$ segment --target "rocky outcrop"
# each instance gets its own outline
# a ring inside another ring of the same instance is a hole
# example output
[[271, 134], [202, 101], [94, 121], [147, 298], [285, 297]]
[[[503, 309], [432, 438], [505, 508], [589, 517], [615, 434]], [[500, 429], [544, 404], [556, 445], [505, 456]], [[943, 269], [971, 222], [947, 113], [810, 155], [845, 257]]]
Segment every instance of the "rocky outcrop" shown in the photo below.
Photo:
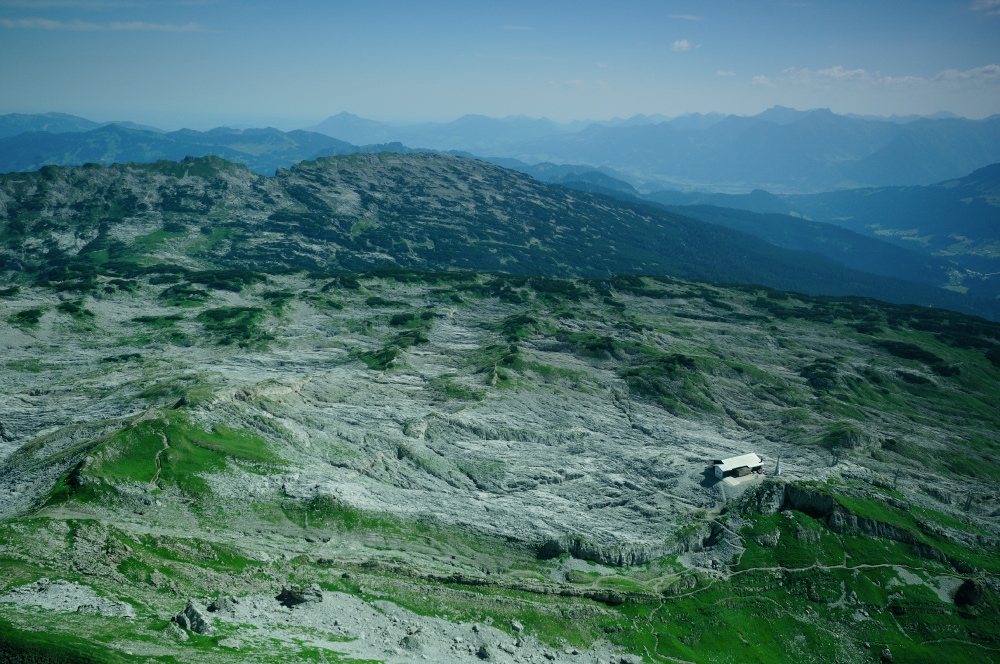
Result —
[[215, 629], [210, 616], [206, 607], [192, 598], [187, 604], [183, 610], [171, 618], [171, 621], [177, 624], [184, 629], [197, 634], [206, 635], [210, 635], [214, 633]]
[[539, 558], [543, 559], [552, 558], [567, 553], [578, 559], [593, 561], [603, 565], [616, 566], [629, 566], [645, 563], [667, 554], [667, 547], [648, 543], [625, 543], [612, 546], [604, 546], [591, 543], [576, 537], [565, 536], [545, 543], [539, 550]]
[[827, 517], [834, 512], [835, 502], [834, 496], [821, 492], [812, 490], [808, 487], [787, 483], [777, 479], [769, 479], [756, 488], [748, 489], [740, 498], [737, 504], [738, 511], [748, 514], [755, 513], [769, 515], [785, 509], [793, 509], [818, 518]]
[[765, 533], [753, 535], [754, 542], [763, 547], [772, 548], [777, 546], [780, 540], [780, 530], [776, 529]]
[[297, 585], [288, 585], [283, 587], [277, 598], [279, 602], [288, 607], [291, 607], [302, 604], [316, 602], [314, 603], [322, 602], [323, 598], [321, 588], [316, 584], [312, 584], [307, 587], [301, 587]]
[[[366, 572], [387, 573], [402, 577], [418, 579], [427, 582], [482, 587], [491, 587], [543, 595], [557, 595], [565, 597], [580, 597], [611, 605], [616, 605], [626, 602], [637, 604], [658, 604], [662, 599], [659, 593], [639, 591], [617, 591], [595, 590], [569, 585], [560, 585], [528, 579], [512, 579], [501, 575], [485, 576], [475, 576], [461, 573], [441, 574], [423, 572], [403, 564], [388, 564], [372, 560], [365, 563], [361, 566]], [[326, 567], [343, 567], [357, 564], [346, 560], [304, 557], [304, 559]]]
[[833, 513], [836, 499], [831, 495], [814, 491], [791, 484], [785, 484], [785, 503], [783, 507], [796, 510], [817, 518], [827, 517]]
[[43, 578], [31, 584], [15, 588], [8, 594], [0, 597], [2, 603], [11, 602], [19, 605], [36, 606], [55, 611], [67, 613], [75, 612], [84, 615], [92, 615], [105, 617], [135, 619], [136, 615], [134, 607], [129, 603], [100, 596], [91, 587], [60, 579], [51, 580]]
[[[921, 557], [950, 564], [962, 573], [972, 573], [972, 569], [960, 561], [950, 558], [939, 549], [921, 540], [916, 534], [905, 528], [872, 518], [860, 517], [838, 504], [833, 495], [811, 490], [806, 486], [771, 481], [743, 495], [737, 507], [743, 513], [773, 514], [783, 509], [793, 509], [825, 521], [831, 530], [839, 534], [873, 536], [912, 545], [915, 553]], [[796, 531], [796, 538], [803, 543], [816, 543], [819, 534], [799, 527]], [[754, 536], [754, 541], [761, 546], [775, 546], [777, 542], [776, 532]], [[889, 495], [885, 502], [895, 508], [905, 511], [911, 510], [910, 504]]]
[[218, 597], [207, 606], [207, 611], [215, 613], [221, 613], [231, 615], [235, 613], [237, 607], [238, 601], [235, 597], [227, 595], [223, 595]]
[[662, 543], [644, 542], [627, 542], [611, 545], [596, 544], [575, 536], [564, 536], [546, 541], [539, 548], [537, 553], [538, 559], [549, 559], [567, 553], [575, 558], [592, 561], [603, 565], [622, 567], [643, 564], [664, 556], [690, 552], [699, 552], [711, 545], [712, 538], [718, 534], [711, 523], [704, 522], [691, 529], [679, 533], [675, 541]]
[[746, 491], [741, 495], [737, 505], [738, 512], [747, 513], [758, 513], [767, 515], [776, 513], [781, 510], [785, 503], [786, 484], [779, 480], [768, 480], [757, 487]]
[[843, 534], [864, 535], [883, 538], [913, 545], [915, 553], [925, 558], [949, 563], [948, 557], [940, 550], [919, 540], [915, 534], [901, 527], [871, 518], [860, 517], [838, 507], [831, 515], [828, 521], [829, 527], [835, 532]]

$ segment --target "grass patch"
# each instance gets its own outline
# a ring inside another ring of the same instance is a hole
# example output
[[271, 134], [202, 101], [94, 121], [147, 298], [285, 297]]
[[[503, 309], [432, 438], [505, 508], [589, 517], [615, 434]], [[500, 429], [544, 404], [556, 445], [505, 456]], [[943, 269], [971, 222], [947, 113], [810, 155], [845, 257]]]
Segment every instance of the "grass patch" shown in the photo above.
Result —
[[64, 301], [56, 306], [56, 310], [69, 315], [76, 321], [84, 322], [94, 318], [95, 314], [91, 311], [85, 308], [81, 299], [76, 301]]
[[210, 293], [200, 288], [197, 288], [187, 283], [181, 283], [169, 287], [163, 290], [160, 296], [169, 306], [190, 307], [200, 306], [211, 297]]
[[41, 631], [23, 631], [16, 628], [10, 623], [0, 619], [0, 662], [8, 662], [12, 664], [123, 664], [127, 662], [141, 662], [144, 658], [128, 656], [101, 645], [90, 639], [83, 639], [63, 632], [49, 629]]
[[43, 308], [36, 307], [22, 310], [12, 315], [8, 319], [11, 323], [20, 327], [29, 328], [36, 328], [45, 312]]
[[256, 307], [223, 307], [202, 311], [197, 317], [204, 325], [206, 330], [214, 335], [220, 345], [237, 345], [243, 348], [266, 346], [267, 341], [274, 340], [274, 336], [264, 331], [260, 326], [260, 322], [265, 316], [264, 310]]
[[36, 373], [47, 370], [57, 369], [57, 365], [46, 364], [35, 358], [27, 358], [27, 359], [7, 361], [4, 365], [9, 369], [21, 372]]
[[[106, 481], [112, 484], [123, 482], [151, 483], [155, 477], [157, 486], [172, 485], [191, 496], [207, 495], [210, 489], [200, 474], [223, 471], [230, 462], [238, 462], [250, 468], [264, 466], [264, 472], [282, 463], [264, 439], [252, 432], [215, 425], [211, 432], [200, 429], [179, 411], [171, 411], [168, 425], [165, 419], [148, 420], [129, 426], [113, 435], [91, 452], [90, 462], [62, 480], [52, 496], [56, 500], [69, 498], [81, 493], [79, 489], [87, 489], [89, 485], [83, 478]], [[157, 477], [156, 457], [159, 452], [160, 472]]]

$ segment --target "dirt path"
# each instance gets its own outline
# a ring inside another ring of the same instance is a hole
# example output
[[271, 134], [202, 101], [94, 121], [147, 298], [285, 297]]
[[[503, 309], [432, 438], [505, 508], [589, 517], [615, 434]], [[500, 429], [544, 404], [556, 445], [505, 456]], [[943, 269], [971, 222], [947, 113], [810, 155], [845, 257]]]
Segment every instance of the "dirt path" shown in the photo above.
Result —
[[156, 469], [155, 473], [150, 482], [150, 486], [155, 487], [162, 470], [162, 464], [160, 458], [162, 452], [170, 448], [166, 435], [162, 432], [158, 432], [158, 434], [161, 438], [163, 443], [163, 448], [157, 452], [154, 458], [154, 462]]

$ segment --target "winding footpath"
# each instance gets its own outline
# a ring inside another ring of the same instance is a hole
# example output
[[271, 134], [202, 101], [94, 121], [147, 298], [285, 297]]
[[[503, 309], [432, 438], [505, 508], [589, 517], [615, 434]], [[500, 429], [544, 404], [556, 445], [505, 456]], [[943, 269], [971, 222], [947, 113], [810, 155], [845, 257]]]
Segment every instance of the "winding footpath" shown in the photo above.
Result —
[[162, 464], [160, 457], [163, 452], [170, 448], [166, 435], [161, 431], [157, 434], [162, 438], [163, 448], [158, 451], [157, 452], [154, 458], [154, 462], [156, 469], [154, 475], [150, 481], [150, 486], [155, 487], [162, 470]]

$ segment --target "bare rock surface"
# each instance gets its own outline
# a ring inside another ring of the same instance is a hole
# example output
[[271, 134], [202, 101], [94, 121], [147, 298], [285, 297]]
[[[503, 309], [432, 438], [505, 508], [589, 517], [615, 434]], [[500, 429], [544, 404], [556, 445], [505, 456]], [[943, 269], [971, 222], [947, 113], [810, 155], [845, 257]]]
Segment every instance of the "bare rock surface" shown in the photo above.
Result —
[[60, 579], [52, 580], [44, 578], [34, 583], [15, 588], [9, 593], [0, 597], [0, 604], [14, 604], [20, 606], [32, 606], [63, 613], [79, 613], [109, 617], [134, 619], [136, 615], [134, 607], [129, 603], [100, 596], [89, 586]]
[[522, 634], [512, 627], [512, 634], [481, 622], [455, 622], [437, 617], [422, 616], [384, 600], [368, 601], [346, 593], [322, 591], [320, 600], [300, 603], [289, 608], [275, 597], [260, 595], [230, 598], [227, 610], [215, 613], [221, 622], [240, 627], [238, 641], [242, 644], [266, 643], [271, 639], [285, 640], [300, 639], [297, 630], [304, 629], [309, 633], [302, 645], [335, 651], [356, 659], [381, 661], [390, 664], [405, 664], [415, 660], [439, 663], [492, 661], [508, 664], [550, 661], [597, 663], [618, 662], [623, 655], [610, 644], [600, 642], [588, 651], [548, 646], [529, 634]]

